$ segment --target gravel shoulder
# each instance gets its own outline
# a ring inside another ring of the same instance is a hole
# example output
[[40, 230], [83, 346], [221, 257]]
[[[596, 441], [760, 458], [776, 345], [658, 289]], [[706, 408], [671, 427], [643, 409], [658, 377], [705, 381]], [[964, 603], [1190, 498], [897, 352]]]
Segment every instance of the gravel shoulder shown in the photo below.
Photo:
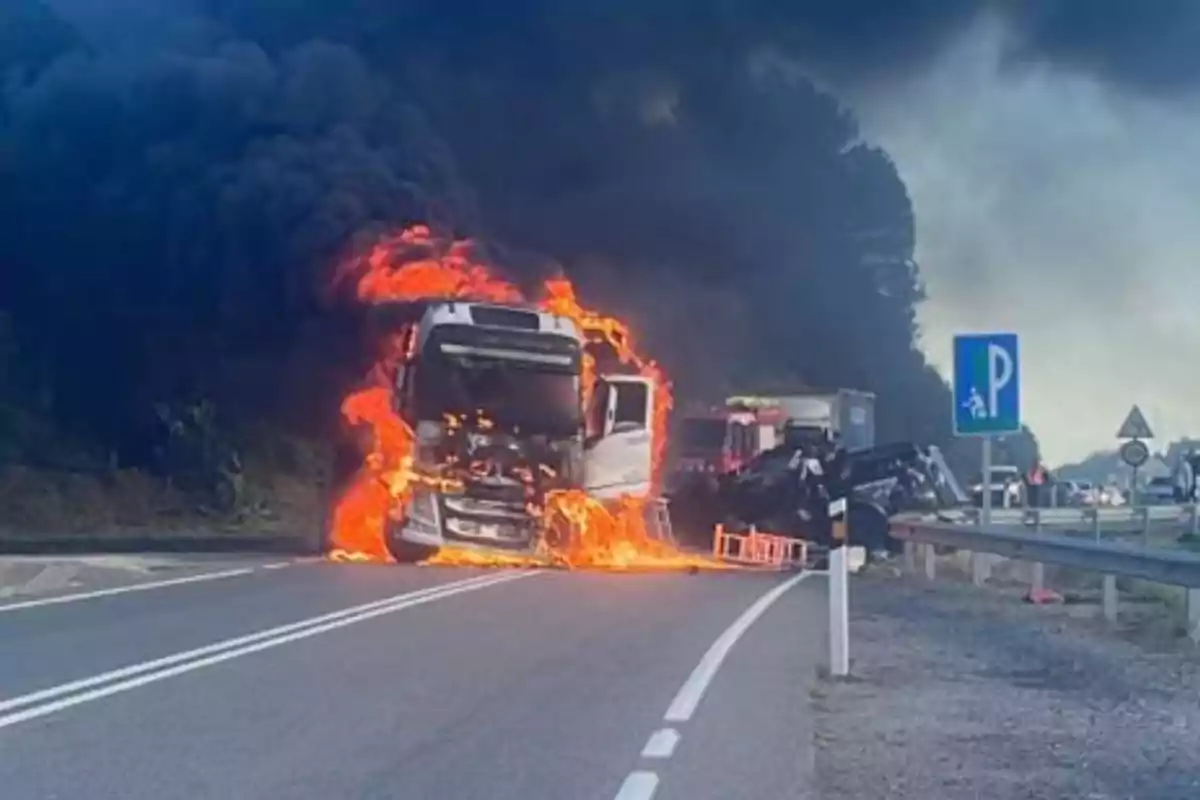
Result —
[[820, 681], [811, 692], [816, 715], [817, 773], [821, 797], [840, 800], [886, 797], [890, 800], [986, 798], [1195, 800], [1200, 797], [1200, 650], [1190, 640], [1129, 629], [1112, 631], [1092, 618], [1095, 609], [1087, 606], [1039, 607], [1021, 603], [1014, 590], [977, 588], [948, 577], [933, 584], [885, 567], [852, 580], [852, 679], [843, 682]]

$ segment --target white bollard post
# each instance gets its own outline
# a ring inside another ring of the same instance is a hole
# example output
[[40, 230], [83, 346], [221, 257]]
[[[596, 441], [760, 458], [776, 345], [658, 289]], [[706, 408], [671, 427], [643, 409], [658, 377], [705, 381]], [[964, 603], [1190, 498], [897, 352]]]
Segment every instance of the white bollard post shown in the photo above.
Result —
[[933, 544], [921, 544], [923, 565], [926, 579], [931, 581], [936, 579], [936, 551]]
[[836, 677], [843, 677], [849, 674], [849, 620], [848, 597], [848, 558], [847, 547], [843, 545], [830, 551], [829, 560], [829, 597], [830, 675]]

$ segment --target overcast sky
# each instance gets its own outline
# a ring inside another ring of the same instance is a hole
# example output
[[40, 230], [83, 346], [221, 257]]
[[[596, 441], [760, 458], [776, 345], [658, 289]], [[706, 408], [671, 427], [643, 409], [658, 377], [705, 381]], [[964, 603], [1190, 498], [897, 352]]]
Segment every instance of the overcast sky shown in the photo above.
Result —
[[949, 374], [951, 336], [958, 331], [1014, 330], [1021, 336], [1024, 417], [1040, 438], [1046, 458], [1054, 464], [1115, 445], [1115, 433], [1132, 403], [1140, 404], [1160, 440], [1200, 431], [1200, 102], [1186, 93], [1164, 101], [1102, 83], [1089, 74], [1044, 64], [1004, 65], [1004, 27], [985, 19], [955, 39], [941, 56], [906, 81], [854, 97], [866, 134], [891, 152], [912, 196], [917, 217], [918, 255], [931, 295], [922, 312], [925, 348], [945, 374]]

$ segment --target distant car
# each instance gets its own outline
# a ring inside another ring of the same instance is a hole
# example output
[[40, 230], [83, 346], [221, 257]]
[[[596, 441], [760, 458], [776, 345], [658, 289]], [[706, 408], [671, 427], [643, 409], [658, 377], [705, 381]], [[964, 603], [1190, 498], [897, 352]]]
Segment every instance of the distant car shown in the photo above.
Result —
[[1096, 489], [1090, 481], [1073, 481], [1071, 493], [1069, 497], [1070, 504], [1089, 506], [1096, 505], [1098, 500], [1098, 493]]
[[1139, 493], [1142, 503], [1146, 505], [1168, 505], [1175, 502], [1175, 486], [1170, 477], [1153, 477]]
[[[1023, 499], [1024, 488], [1020, 470], [1014, 466], [1001, 465], [991, 467], [989, 486], [992, 497], [992, 506], [997, 507], [1015, 507], [1020, 505]], [[974, 501], [976, 505], [982, 505], [982, 499], [984, 490], [982, 481], [972, 485], [970, 490]]]

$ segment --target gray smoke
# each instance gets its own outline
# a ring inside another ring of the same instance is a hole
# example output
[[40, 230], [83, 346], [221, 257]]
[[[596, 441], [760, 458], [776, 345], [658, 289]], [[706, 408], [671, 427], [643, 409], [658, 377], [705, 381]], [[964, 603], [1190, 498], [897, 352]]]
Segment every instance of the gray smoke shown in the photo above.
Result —
[[[1196, 24], [1194, 4], [1106, 4], [1124, 11], [1069, 26], [1060, 20], [1035, 39], [1003, 17], [984, 17], [948, 44], [935, 59], [881, 92], [865, 86], [846, 90], [862, 113], [866, 133], [894, 154], [917, 210], [918, 254], [932, 299], [921, 308], [926, 349], [940, 366], [948, 364], [950, 335], [961, 330], [1012, 329], [1024, 335], [1026, 414], [1052, 460], [1071, 460], [1116, 443], [1112, 437], [1131, 404], [1140, 403], [1161, 441], [1200, 431], [1199, 382], [1192, 360], [1200, 341], [1193, 305], [1200, 286], [1192, 255], [1200, 246], [1193, 221], [1200, 212], [1200, 172], [1197, 168], [1200, 110], [1194, 82], [1197, 51], [1155, 31], [1188, 30]], [[1054, 60], [1015, 59], [1013, 53], [1033, 53], [1033, 41], [1048, 49]], [[1143, 17], [1129, 18], [1133, 6], [1145, 7]]]

